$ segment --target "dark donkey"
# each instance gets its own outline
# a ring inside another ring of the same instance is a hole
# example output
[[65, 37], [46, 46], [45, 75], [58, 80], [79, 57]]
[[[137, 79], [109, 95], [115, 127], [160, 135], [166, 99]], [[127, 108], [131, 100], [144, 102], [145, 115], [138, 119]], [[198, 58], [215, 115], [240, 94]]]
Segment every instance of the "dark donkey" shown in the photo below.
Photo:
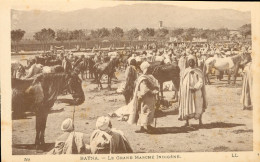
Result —
[[62, 94], [65, 88], [67, 89], [74, 99], [76, 105], [82, 104], [85, 100], [84, 92], [83, 92], [80, 78], [76, 74], [54, 73], [50, 73], [48, 74], [42, 74], [38, 75], [35, 79], [26, 80], [22, 80], [13, 78], [12, 81], [12, 109], [14, 114], [13, 119], [17, 114], [20, 115], [29, 109], [34, 111], [36, 115], [36, 136], [35, 140], [36, 148], [41, 145], [45, 143], [44, 140], [44, 136], [48, 114], [51, 108], [56, 100], [58, 95]]
[[163, 83], [167, 81], [172, 81], [173, 84], [175, 88], [175, 100], [178, 100], [178, 93], [177, 93], [179, 89], [180, 83], [180, 70], [178, 66], [178, 65], [171, 64], [167, 64], [165, 65], [161, 62], [154, 62], [156, 63], [151, 63], [150, 67], [148, 69], [147, 73], [153, 75], [158, 81], [160, 85], [160, 86], [161, 97], [163, 98]]
[[118, 67], [119, 63], [119, 59], [117, 58], [113, 58], [112, 60], [107, 63], [99, 64], [95, 65], [94, 68], [95, 77], [98, 85], [98, 89], [100, 87], [102, 90], [102, 85], [100, 80], [101, 80], [102, 77], [105, 73], [108, 77], [108, 88], [111, 89], [111, 80], [114, 75], [115, 71], [116, 71], [116, 67]]

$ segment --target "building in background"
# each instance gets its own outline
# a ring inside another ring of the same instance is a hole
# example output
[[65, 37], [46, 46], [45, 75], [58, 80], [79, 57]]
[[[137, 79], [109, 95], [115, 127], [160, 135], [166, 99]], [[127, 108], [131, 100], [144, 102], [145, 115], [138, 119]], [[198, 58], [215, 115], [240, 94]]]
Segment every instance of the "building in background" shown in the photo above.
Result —
[[163, 28], [163, 21], [159, 21], [159, 27], [160, 29]]

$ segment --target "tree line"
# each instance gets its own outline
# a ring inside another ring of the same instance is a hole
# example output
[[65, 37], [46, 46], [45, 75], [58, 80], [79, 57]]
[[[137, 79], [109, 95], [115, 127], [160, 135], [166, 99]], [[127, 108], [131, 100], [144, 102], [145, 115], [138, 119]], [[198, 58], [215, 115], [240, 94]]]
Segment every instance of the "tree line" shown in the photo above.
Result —
[[[115, 43], [122, 40], [126, 40], [130, 42], [131, 46], [131, 42], [137, 40], [140, 36], [143, 41], [155, 40], [153, 41], [167, 41], [171, 36], [179, 40], [186, 41], [192, 41], [193, 38], [199, 38], [206, 39], [210, 41], [222, 40], [224, 38], [228, 40], [238, 40], [238, 34], [230, 35], [230, 31], [226, 28], [214, 29], [210, 29], [188, 28], [184, 29], [184, 28], [169, 29], [163, 28], [157, 29], [151, 28], [147, 28], [139, 30], [135, 28], [125, 31], [122, 28], [116, 27], [110, 30], [107, 28], [101, 28], [93, 30], [82, 30], [84, 29], [76, 30], [58, 30], [54, 31], [53, 29], [49, 28], [48, 29], [44, 28], [39, 31], [34, 33], [33, 38], [42, 44], [44, 49], [46, 48], [47, 44], [55, 40], [61, 42], [61, 43], [74, 41], [81, 42], [86, 42], [89, 40], [96, 40], [100, 42], [105, 41], [110, 41]], [[11, 30], [11, 39], [16, 51], [18, 50], [17, 46], [24, 36], [25, 32], [24, 30], [19, 29], [17, 30]], [[251, 24], [245, 24], [238, 29], [239, 34], [244, 38], [251, 35]]]

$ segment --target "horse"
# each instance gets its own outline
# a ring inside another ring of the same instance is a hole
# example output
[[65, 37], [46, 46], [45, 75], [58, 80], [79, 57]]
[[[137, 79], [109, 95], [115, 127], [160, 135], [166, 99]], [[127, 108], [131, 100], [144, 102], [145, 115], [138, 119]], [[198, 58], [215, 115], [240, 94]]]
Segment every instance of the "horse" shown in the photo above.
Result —
[[163, 98], [163, 83], [167, 81], [172, 81], [173, 84], [175, 88], [175, 97], [176, 101], [178, 99], [177, 92], [179, 90], [180, 82], [180, 69], [177, 64], [163, 64], [163, 60], [162, 62], [158, 62], [152, 63], [151, 64], [147, 71], [147, 74], [153, 75], [158, 81], [160, 86], [161, 97]]
[[[94, 71], [94, 67], [95, 63], [93, 57], [91, 57], [87, 59], [88, 67], [87, 67], [89, 75], [89, 78], [93, 78]], [[87, 75], [86, 76], [87, 78]]]
[[12, 78], [18, 78], [18, 79], [26, 75], [26, 71], [25, 68], [21, 63], [17, 62], [13, 62], [12, 64], [11, 62], [11, 74]]
[[54, 59], [50, 60], [48, 59], [46, 60], [44, 65], [47, 66], [53, 66], [58, 65], [62, 65], [62, 61], [59, 59]]
[[31, 78], [37, 75], [37, 74], [44, 73], [60, 73], [64, 72], [64, 68], [60, 65], [50, 66], [44, 66], [40, 64], [33, 64], [28, 71], [28, 74], [23, 78], [26, 79]]
[[71, 74], [63, 73], [55, 74], [57, 73], [49, 73], [47, 74], [40, 74], [35, 78], [27, 79], [23, 80], [14, 78], [12, 78], [12, 103], [13, 119], [18, 116], [23, 116], [24, 111], [29, 110], [35, 112], [36, 118], [36, 130], [35, 143], [36, 149], [41, 145], [45, 143], [44, 141], [44, 137], [47, 119], [48, 114], [50, 110], [57, 98], [57, 96], [61, 94], [64, 90], [64, 89], [68, 89], [69, 92], [72, 96], [75, 102], [74, 104], [78, 105], [82, 104], [85, 100], [84, 93], [82, 89], [81, 81], [78, 76], [72, 73]]
[[[86, 72], [88, 67], [88, 60], [86, 59], [82, 59], [81, 61], [74, 66], [73, 70], [77, 72], [78, 75], [80, 72], [82, 80], [86, 80], [84, 78], [84, 72]], [[87, 79], [87, 76], [86, 77]]]
[[126, 70], [126, 69], [128, 65], [128, 59], [131, 57], [130, 54], [121, 54], [120, 56], [119, 54], [120, 60], [120, 61], [122, 69]]
[[98, 85], [98, 89], [100, 87], [102, 90], [102, 85], [100, 80], [101, 80], [102, 77], [105, 73], [108, 77], [108, 88], [111, 89], [111, 83], [112, 77], [113, 77], [116, 70], [116, 66], [117, 68], [119, 64], [119, 59], [117, 58], [115, 58], [110, 61], [106, 63], [98, 64], [95, 65], [94, 68], [95, 77]]
[[33, 58], [27, 59], [27, 67], [25, 68], [29, 69], [32, 65], [36, 63], [36, 64], [40, 64], [44, 66], [51, 66], [58, 65], [62, 65], [62, 61], [60, 59], [56, 59], [55, 56], [49, 56], [44, 58], [42, 57], [36, 56]]
[[62, 61], [62, 67], [63, 67], [65, 72], [68, 73], [70, 73], [72, 70], [72, 65], [69, 59], [65, 57]]
[[245, 61], [246, 63], [249, 59], [249, 57], [250, 55], [243, 53], [242, 54], [234, 55], [236, 56], [222, 58], [210, 57], [207, 59], [206, 60], [204, 64], [203, 70], [205, 77], [207, 83], [208, 81], [208, 84], [211, 84], [210, 80], [208, 77], [208, 75], [212, 69], [213, 68], [217, 69], [219, 71], [228, 71], [228, 84], [230, 84], [231, 73], [233, 72], [233, 75], [234, 79], [233, 84], [235, 84], [239, 68], [242, 68], [241, 63]]
[[27, 64], [26, 69], [29, 69], [32, 65], [36, 63], [36, 59], [34, 58], [30, 58], [28, 59], [27, 60]]

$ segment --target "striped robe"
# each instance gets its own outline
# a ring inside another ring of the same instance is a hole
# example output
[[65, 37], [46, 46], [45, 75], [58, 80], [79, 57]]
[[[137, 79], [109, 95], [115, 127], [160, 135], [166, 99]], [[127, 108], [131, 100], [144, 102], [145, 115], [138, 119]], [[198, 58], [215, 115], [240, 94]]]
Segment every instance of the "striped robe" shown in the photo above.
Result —
[[[199, 119], [202, 114], [205, 110], [207, 106], [206, 94], [205, 90], [204, 77], [202, 72], [200, 69], [196, 68], [193, 69], [189, 67], [188, 69], [187, 67], [183, 73], [181, 85], [180, 90], [179, 112], [179, 120], [184, 120], [193, 118], [198, 119]], [[195, 88], [195, 92], [191, 92], [191, 88]]]

